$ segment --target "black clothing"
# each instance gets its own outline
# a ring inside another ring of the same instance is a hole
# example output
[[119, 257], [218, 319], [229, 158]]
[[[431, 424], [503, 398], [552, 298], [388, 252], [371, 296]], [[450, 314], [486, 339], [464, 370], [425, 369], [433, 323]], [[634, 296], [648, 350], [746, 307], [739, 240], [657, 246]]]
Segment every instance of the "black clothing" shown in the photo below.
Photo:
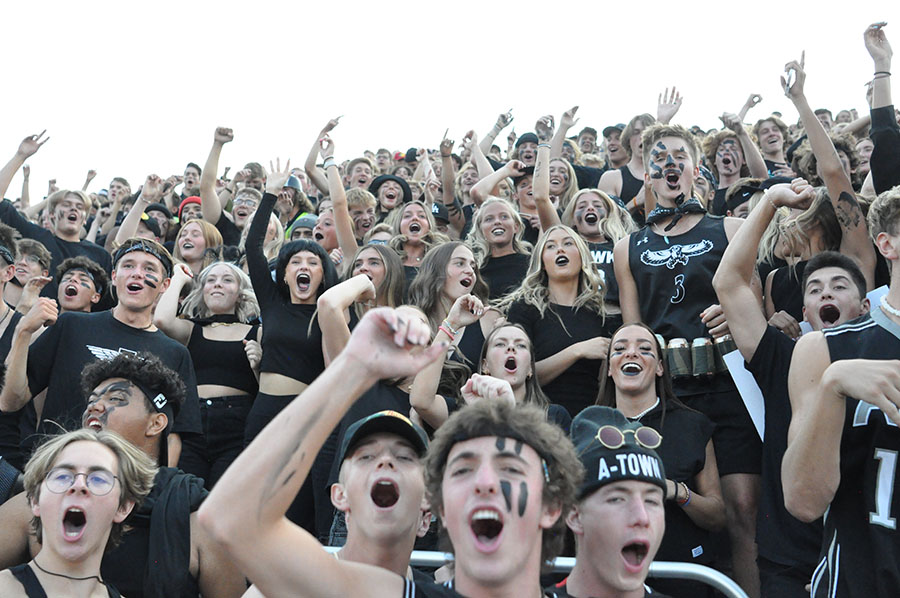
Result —
[[[573, 344], [598, 337], [611, 337], [611, 332], [601, 316], [586, 306], [576, 310], [574, 307], [550, 304], [542, 317], [536, 307], [519, 300], [510, 305], [507, 318], [510, 322], [522, 325], [532, 342], [535, 362], [539, 362], [560, 352]], [[541, 386], [551, 402], [564, 406], [572, 417], [585, 408], [595, 402], [599, 388], [598, 378], [601, 359], [579, 359], [551, 382]]]
[[900, 183], [900, 127], [896, 121], [894, 105], [871, 109], [871, 119], [870, 138], [874, 145], [873, 151], [870, 157], [870, 167], [875, 191], [879, 194], [892, 188]]
[[633, 176], [627, 164], [618, 169], [622, 174], [622, 180], [621, 191], [619, 196], [622, 201], [627, 204], [631, 200], [636, 197], [643, 187], [644, 181], [642, 178], [637, 178]]
[[805, 586], [810, 582], [811, 572], [800, 566], [791, 566], [775, 563], [761, 556], [757, 556], [757, 562], [760, 578], [760, 594], [765, 597], [780, 598], [809, 598], [810, 595]]
[[526, 254], [514, 253], [499, 257], [489, 257], [486, 262], [480, 269], [480, 273], [489, 287], [489, 300], [496, 300], [513, 291], [519, 287], [527, 272], [531, 257]]
[[405, 280], [405, 288], [408, 290], [413, 281], [417, 275], [419, 270], [418, 266], [411, 266], [403, 265], [404, 274]]
[[215, 226], [222, 236], [223, 240], [223, 245], [230, 246], [237, 246], [239, 245], [242, 232], [223, 212], [220, 216], [219, 220], [215, 224]]
[[101, 565], [101, 576], [122, 589], [128, 598], [198, 598], [200, 586], [190, 573], [191, 535], [190, 515], [200, 507], [207, 494], [201, 479], [174, 468], [161, 467], [154, 479], [153, 488], [139, 508], [135, 508], [125, 522], [133, 529], [124, 535], [121, 544], [104, 555]]
[[786, 168], [791, 169], [790, 164], [777, 162], [768, 159], [764, 159], [764, 162], [767, 169], [767, 176], [770, 178], [777, 176], [780, 176], [776, 173], [781, 169]]
[[727, 208], [726, 205], [725, 198], [728, 188], [724, 188], [716, 189], [709, 212], [714, 215], [719, 216], [725, 216]]
[[525, 218], [522, 218], [524, 226], [523, 235], [523, 240], [529, 243], [533, 246], [535, 246], [540, 236], [540, 229], [533, 227], [530, 220]]
[[619, 304], [619, 291], [615, 276], [614, 267], [614, 258], [613, 254], [614, 244], [610, 240], [602, 243], [589, 242], [588, 245], [595, 265], [603, 281], [604, 287], [604, 301], [607, 303], [617, 305]]
[[[249, 362], [242, 340], [230, 341], [213, 340], [205, 337], [203, 333], [205, 326], [194, 324], [187, 346], [193, 361], [197, 385], [212, 384], [227, 386], [255, 395], [258, 391], [258, 383]], [[255, 340], [257, 336], [258, 326], [253, 325], [244, 338], [248, 340]]]
[[[545, 596], [552, 598], [590, 598], [588, 597], [575, 597], [569, 594], [567, 590], [567, 580], [564, 580], [559, 583], [544, 589]], [[645, 584], [644, 587], [644, 598], [669, 598], [669, 596], [660, 593], [653, 590]]]
[[309, 327], [316, 309], [316, 304], [294, 304], [279, 291], [277, 283], [273, 280], [263, 250], [263, 244], [268, 221], [277, 197], [266, 192], [251, 224], [246, 241], [247, 263], [255, 294], [259, 303], [263, 321], [262, 356], [259, 372], [281, 374], [308, 384], [312, 383], [324, 369], [321, 332], [317, 320]]
[[[29, 564], [28, 563], [9, 568], [10, 573], [21, 583], [25, 590], [26, 594], [29, 598], [49, 598]], [[110, 598], [121, 598], [119, 592], [111, 584], [105, 583]]]
[[786, 312], [799, 322], [803, 320], [803, 291], [801, 284], [807, 261], [799, 261], [793, 267], [787, 266], [776, 269], [772, 275], [772, 281], [770, 294], [774, 307], [775, 313], [782, 310]]
[[772, 326], [768, 326], [747, 366], [761, 390], [765, 404], [765, 440], [763, 444], [761, 490], [758, 509], [756, 538], [759, 556], [779, 565], [794, 567], [807, 573], [806, 580], [810, 578], [816, 563], [822, 538], [822, 520], [806, 524], [792, 516], [785, 508], [781, 472], [782, 460], [787, 447], [787, 433], [792, 414], [787, 385], [789, 369], [795, 342]]
[[189, 449], [182, 451], [179, 467], [186, 472], [203, 479], [205, 487], [210, 490], [244, 448], [246, 423], [253, 403], [254, 394], [200, 399], [200, 407], [202, 435], [191, 436], [183, 441], [183, 446]]
[[[185, 347], [159, 331], [152, 332], [131, 327], [115, 319], [111, 311], [90, 314], [70, 312], [61, 314], [55, 324], [47, 329], [29, 348], [27, 373], [29, 390], [32, 396], [47, 388], [47, 394], [40, 422], [28, 430], [42, 434], [58, 434], [60, 424], [66, 429], [79, 429], [86, 402], [80, 391], [80, 379], [83, 367], [97, 359], [109, 359], [122, 352], [131, 353], [145, 351], [153, 354], [180, 376], [186, 386], [186, 398], [176, 418], [172, 431], [181, 435], [201, 433], [199, 408], [194, 371], [190, 355]], [[31, 400], [25, 408], [27, 416], [21, 418], [34, 424], [35, 412]], [[36, 438], [22, 435], [23, 448], [28, 454]]]
[[476, 371], [481, 357], [481, 353], [485, 338], [482, 330], [480, 321], [477, 321], [464, 328], [463, 335], [459, 340], [454, 350], [453, 357], [468, 366], [471, 370]]
[[[896, 596], [900, 583], [900, 536], [896, 528], [896, 518], [900, 512], [900, 484], [896, 475], [897, 455], [900, 450], [900, 435], [896, 427], [879, 408], [851, 397], [845, 397], [845, 415], [840, 443], [840, 482], [827, 511], [820, 563], [813, 577], [811, 595], [815, 598], [837, 595], [844, 597], [884, 598]], [[896, 359], [900, 352], [900, 328], [877, 308], [869, 314], [844, 325], [824, 332], [832, 362], [847, 359]]]
[[608, 168], [598, 168], [580, 165], [572, 164], [576, 177], [579, 189], [596, 188], [602, 176], [602, 174], [608, 170]]
[[[25, 469], [20, 448], [20, 411], [13, 412], [0, 412], [0, 457], [6, 460], [16, 468], [20, 470]], [[0, 338], [0, 359], [5, 360], [10, 350], [16, 326], [24, 315], [7, 306], [11, 311], [6, 329]]]
[[[0, 204], [0, 221], [18, 230], [22, 237], [36, 240], [42, 243], [50, 253], [52, 258], [50, 269], [51, 274], [56, 272], [56, 268], [67, 258], [83, 255], [93, 260], [103, 268], [107, 274], [111, 274], [112, 264], [111, 256], [103, 247], [85, 240], [75, 242], [65, 241], [57, 237], [50, 231], [30, 222], [20, 215], [11, 202], [4, 200]], [[58, 287], [58, 281], [54, 278], [42, 289], [41, 296], [56, 298]]]

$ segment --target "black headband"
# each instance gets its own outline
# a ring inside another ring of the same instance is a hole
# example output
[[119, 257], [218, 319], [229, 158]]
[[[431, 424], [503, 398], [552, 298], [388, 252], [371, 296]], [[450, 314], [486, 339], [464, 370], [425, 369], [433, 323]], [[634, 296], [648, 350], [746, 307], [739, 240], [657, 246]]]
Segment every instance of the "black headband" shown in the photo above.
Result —
[[4, 245], [0, 245], [0, 257], [7, 261], [8, 265], [12, 265], [16, 262], [9, 248]]
[[139, 240], [130, 245], [121, 247], [115, 254], [113, 267], [115, 268], [117, 264], [126, 254], [136, 251], [148, 253], [159, 259], [163, 266], [167, 277], [171, 277], [173, 269], [173, 264], [171, 258], [161, 252], [153, 245], [142, 240]]

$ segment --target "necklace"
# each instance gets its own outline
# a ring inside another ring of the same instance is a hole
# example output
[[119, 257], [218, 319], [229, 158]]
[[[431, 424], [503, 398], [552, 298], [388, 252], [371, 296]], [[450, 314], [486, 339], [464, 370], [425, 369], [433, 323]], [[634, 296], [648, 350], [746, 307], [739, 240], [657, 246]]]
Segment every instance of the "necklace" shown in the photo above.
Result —
[[892, 315], [896, 317], [900, 318], [900, 311], [889, 304], [887, 300], [887, 296], [886, 294], [881, 297], [880, 302], [882, 309]]
[[105, 586], [105, 582], [97, 575], [90, 576], [84, 577], [76, 577], [58, 573], [53, 572], [45, 569], [33, 558], [32, 562], [38, 569], [46, 574], [71, 580], [76, 581], [96, 580], [96, 581]]
[[7, 309], [6, 313], [5, 314], [1, 320], [0, 318], [0, 325], [2, 325], [8, 317], [9, 317], [13, 310], [9, 305], [6, 305]]
[[660, 403], [659, 397], [657, 397], [656, 402], [648, 408], [634, 416], [629, 416], [628, 420], [629, 419], [634, 420], [639, 420], [645, 415], [657, 407]]

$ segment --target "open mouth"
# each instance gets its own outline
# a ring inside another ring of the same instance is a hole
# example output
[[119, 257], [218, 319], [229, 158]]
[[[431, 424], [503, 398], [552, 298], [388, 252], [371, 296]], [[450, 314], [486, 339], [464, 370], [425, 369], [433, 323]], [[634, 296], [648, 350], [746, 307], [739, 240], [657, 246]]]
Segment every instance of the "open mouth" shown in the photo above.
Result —
[[553, 185], [559, 185], [563, 182], [562, 181], [559, 177], [551, 177], [550, 180], [550, 184]]
[[324, 240], [324, 236], [321, 232], [317, 232], [315, 233], [314, 234], [314, 238], [317, 243], [322, 242], [320, 241]]
[[69, 214], [67, 217], [68, 221], [73, 222], [73, 223], [77, 221], [77, 215], [75, 214]]
[[73, 297], [77, 296], [78, 292], [77, 286], [73, 285], [67, 285], [65, 288], [64, 293], [66, 297]]
[[387, 199], [393, 201], [397, 199], [397, 194], [393, 191], [386, 191], [385, 194], [385, 199]]
[[95, 417], [90, 417], [85, 421], [84, 426], [89, 428], [95, 431], [102, 431], [103, 426], [99, 419]]
[[242, 219], [247, 217], [250, 213], [246, 210], [242, 209], [235, 211], [235, 216]]
[[193, 249], [195, 246], [192, 242], [188, 241], [186, 241], [182, 243], [182, 251], [187, 251], [185, 250]]
[[666, 182], [670, 189], [674, 189], [677, 188], [680, 180], [680, 174], [677, 170], [669, 169], [664, 172], [664, 177]]
[[626, 564], [633, 568], [640, 568], [649, 551], [649, 548], [647, 544], [642, 542], [634, 542], [626, 545], [621, 551]]
[[377, 507], [382, 508], [389, 508], [395, 505], [399, 499], [399, 489], [396, 484], [390, 480], [384, 479], [377, 481], [371, 489], [370, 496]]
[[469, 278], [464, 278], [460, 280], [460, 285], [466, 288], [468, 288], [473, 284], [473, 280]]
[[296, 279], [299, 291], [302, 293], [307, 292], [310, 287], [311, 279], [310, 274], [301, 272], [297, 275]]
[[563, 267], [569, 264], [569, 258], [564, 255], [559, 255], [555, 260], [555, 264], [560, 267]]
[[133, 282], [126, 285], [126, 289], [131, 292], [140, 292], [144, 288], [142, 284], [135, 282]]
[[622, 373], [628, 376], [635, 376], [641, 373], [643, 369], [639, 364], [632, 362], [623, 365], [621, 368]]
[[590, 224], [592, 225], [598, 223], [599, 219], [598, 215], [592, 212], [588, 212], [584, 217], [584, 219], [585, 223]]
[[491, 231], [491, 234], [496, 237], [498, 237], [502, 236], [506, 233], [506, 229], [500, 226], [496, 226], [498, 227], [494, 227]]
[[722, 160], [722, 162], [724, 166], [728, 166], [731, 165], [732, 161], [729, 157], [724, 157]]
[[77, 540], [82, 534], [86, 525], [86, 518], [85, 514], [80, 508], [72, 507], [67, 510], [63, 519], [63, 528], [66, 539], [71, 540]]
[[819, 311], [819, 316], [825, 328], [834, 326], [840, 318], [840, 312], [839, 308], [832, 304], [826, 304], [821, 307]]
[[507, 372], [511, 374], [515, 373], [517, 370], [517, 363], [515, 357], [509, 356], [506, 360], [504, 367]]
[[409, 226], [409, 232], [413, 234], [417, 234], [421, 232], [422, 228], [420, 224], [417, 222], [412, 222]]
[[498, 538], [503, 528], [503, 523], [501, 518], [499, 512], [491, 509], [480, 509], [473, 514], [470, 521], [470, 526], [473, 533], [480, 543], [488, 545]]

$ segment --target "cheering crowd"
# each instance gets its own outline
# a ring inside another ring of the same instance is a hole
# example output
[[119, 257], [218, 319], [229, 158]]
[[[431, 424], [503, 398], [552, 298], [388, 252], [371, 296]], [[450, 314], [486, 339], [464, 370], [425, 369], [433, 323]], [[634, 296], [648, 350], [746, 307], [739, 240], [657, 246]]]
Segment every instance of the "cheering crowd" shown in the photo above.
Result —
[[[805, 55], [785, 65], [781, 86], [800, 116], [791, 126], [781, 114], [747, 116], [762, 98], [754, 94], [715, 131], [676, 124], [682, 98], [675, 88], [660, 94], [657, 113], [577, 129], [577, 107], [537, 120], [531, 132], [501, 140], [514, 115], [502, 113], [487, 135], [440, 140], [436, 147], [340, 156], [340, 119], [330, 120], [313, 141], [303, 166], [280, 161], [221, 169], [222, 153], [241, 136], [217, 127], [206, 161], [167, 178], [150, 173], [137, 189], [120, 176], [95, 193], [91, 170], [81, 189], [50, 189], [41, 202], [31, 199], [28, 160], [39, 160], [46, 133], [26, 137], [0, 173], [0, 196], [21, 168], [25, 177], [18, 199], [0, 202], [0, 352], [6, 358], [0, 410], [0, 596], [174, 597], [301, 596], [713, 596], [709, 586], [683, 579], [647, 578], [652, 560], [702, 564], [724, 571], [751, 597], [896, 596], [900, 590], [897, 459], [900, 443], [900, 127], [891, 98], [891, 47], [879, 22], [863, 34], [874, 68], [868, 93], [869, 114], [813, 108], [805, 94]], [[765, 415], [754, 423], [735, 380], [744, 369], [761, 392]], [[453, 562], [434, 571], [410, 567], [412, 549], [452, 551]], [[559, 555], [576, 557], [571, 573], [551, 575], [542, 565]]]

